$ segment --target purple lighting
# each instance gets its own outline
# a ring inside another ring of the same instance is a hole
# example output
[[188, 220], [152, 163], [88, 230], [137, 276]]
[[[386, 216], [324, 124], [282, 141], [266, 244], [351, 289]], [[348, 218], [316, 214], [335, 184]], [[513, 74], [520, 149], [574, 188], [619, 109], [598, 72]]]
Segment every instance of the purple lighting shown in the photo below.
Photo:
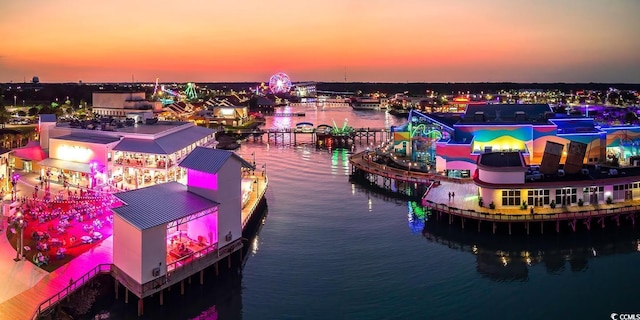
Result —
[[217, 174], [211, 174], [194, 170], [188, 169], [187, 172], [187, 185], [189, 186], [206, 189], [213, 190], [218, 190], [218, 179]]

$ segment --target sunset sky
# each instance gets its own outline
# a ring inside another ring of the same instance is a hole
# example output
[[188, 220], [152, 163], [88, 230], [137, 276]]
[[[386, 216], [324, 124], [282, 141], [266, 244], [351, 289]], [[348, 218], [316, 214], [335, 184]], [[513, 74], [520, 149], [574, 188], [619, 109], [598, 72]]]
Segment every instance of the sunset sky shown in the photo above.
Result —
[[0, 82], [21, 82], [36, 75], [44, 82], [126, 82], [134, 76], [136, 81], [216, 82], [267, 81], [272, 73], [287, 72], [293, 81], [344, 81], [345, 73], [349, 82], [606, 82], [640, 83], [640, 1], [636, 0], [344, 0], [307, 1], [277, 0], [262, 1], [250, 0], [224, 1], [209, 0], [161, 1], [126, 0], [36, 0], [20, 1], [0, 0]]

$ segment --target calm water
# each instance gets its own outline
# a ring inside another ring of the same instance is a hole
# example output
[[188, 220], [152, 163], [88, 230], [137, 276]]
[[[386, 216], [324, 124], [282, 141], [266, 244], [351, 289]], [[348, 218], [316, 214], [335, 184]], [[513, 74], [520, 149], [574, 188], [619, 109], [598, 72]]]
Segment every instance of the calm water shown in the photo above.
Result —
[[[577, 234], [534, 236], [496, 236], [437, 224], [433, 221], [410, 223], [409, 201], [391, 200], [350, 183], [347, 152], [317, 150], [311, 145], [294, 147], [247, 142], [238, 152], [247, 155], [256, 152], [258, 165], [266, 162], [270, 181], [267, 197], [269, 206], [265, 224], [256, 239], [241, 277], [218, 285], [222, 290], [196, 288], [183, 297], [175, 296], [165, 307], [145, 303], [146, 319], [183, 319], [412, 319], [523, 318], [608, 319], [611, 313], [640, 312], [638, 293], [640, 288], [640, 231], [610, 226], [606, 231]], [[269, 118], [266, 127], [289, 127], [303, 121], [342, 125], [346, 117], [354, 127], [382, 127], [404, 122], [379, 112], [354, 112], [347, 107], [315, 112], [314, 108], [296, 107], [295, 111], [306, 111], [305, 118]], [[135, 302], [125, 306], [120, 302], [109, 306], [112, 318], [135, 318]]]

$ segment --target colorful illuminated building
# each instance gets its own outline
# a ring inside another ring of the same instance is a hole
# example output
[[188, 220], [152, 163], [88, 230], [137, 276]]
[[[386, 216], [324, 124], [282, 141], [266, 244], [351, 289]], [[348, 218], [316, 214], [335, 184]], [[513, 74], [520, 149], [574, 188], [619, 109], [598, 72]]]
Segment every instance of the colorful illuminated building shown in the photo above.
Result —
[[243, 221], [242, 217], [243, 197], [242, 182], [246, 172], [256, 168], [234, 152], [201, 147], [196, 147], [179, 165], [187, 171], [186, 185], [174, 181], [116, 194], [125, 205], [114, 208], [113, 239], [113, 276], [140, 299], [139, 309], [143, 298], [155, 294], [198, 272], [202, 274], [203, 270], [232, 255], [242, 248]]
[[565, 152], [562, 156], [562, 160], [566, 160], [566, 151], [571, 141], [580, 142], [587, 145], [584, 163], [590, 164], [602, 163], [615, 157], [621, 163], [627, 163], [631, 157], [638, 155], [640, 144], [640, 128], [632, 127], [602, 127], [591, 118], [556, 115], [548, 104], [488, 104], [482, 105], [470, 104], [463, 115], [456, 117], [422, 113], [414, 110], [410, 113], [407, 124], [401, 127], [394, 128], [394, 146], [396, 153], [410, 157], [413, 162], [428, 162], [435, 165], [435, 170], [452, 177], [471, 177], [471, 173], [475, 170], [478, 156], [483, 153], [499, 151], [518, 151], [522, 153], [527, 165], [540, 165], [546, 142], [554, 142], [565, 146]]
[[[198, 146], [207, 147], [215, 146], [215, 130], [197, 126], [189, 122], [149, 121], [142, 123], [120, 123], [114, 127], [113, 123], [98, 125], [94, 123], [84, 124], [56, 123], [54, 115], [41, 115], [39, 130], [41, 137], [39, 145], [34, 145], [14, 151], [16, 169], [28, 172], [34, 172], [55, 182], [66, 181], [74, 185], [89, 186], [110, 182], [122, 188], [134, 189], [168, 181], [177, 181], [186, 178], [186, 170], [178, 166], [179, 162]], [[32, 160], [35, 153], [39, 156], [37, 160]]]

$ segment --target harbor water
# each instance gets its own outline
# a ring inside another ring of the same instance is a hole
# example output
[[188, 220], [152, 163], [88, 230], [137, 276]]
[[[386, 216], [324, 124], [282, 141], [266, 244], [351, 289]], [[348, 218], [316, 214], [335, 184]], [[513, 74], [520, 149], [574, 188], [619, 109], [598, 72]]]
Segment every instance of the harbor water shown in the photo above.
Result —
[[[195, 281], [184, 296], [175, 295], [163, 305], [146, 301], [144, 319], [467, 319], [473, 318], [564, 319], [609, 319], [611, 313], [640, 313], [640, 229], [629, 226], [617, 227], [612, 222], [605, 229], [588, 232], [536, 235], [494, 235], [437, 223], [427, 215], [425, 223], [422, 209], [412, 201], [389, 198], [350, 182], [349, 150], [317, 150], [310, 140], [297, 146], [255, 141], [246, 141], [237, 152], [249, 157], [254, 153], [259, 167], [265, 163], [269, 178], [267, 195], [268, 211], [263, 226], [255, 238], [250, 240], [248, 257], [241, 275], [218, 285], [201, 287]], [[344, 125], [377, 128], [400, 124], [406, 121], [378, 111], [353, 111], [348, 107], [320, 108], [302, 105], [283, 111], [305, 112], [305, 117], [268, 117], [264, 128], [290, 128], [303, 121], [315, 124]], [[137, 319], [134, 303], [124, 304], [121, 299], [102, 306], [111, 319]], [[371, 146], [357, 144], [356, 151]]]

